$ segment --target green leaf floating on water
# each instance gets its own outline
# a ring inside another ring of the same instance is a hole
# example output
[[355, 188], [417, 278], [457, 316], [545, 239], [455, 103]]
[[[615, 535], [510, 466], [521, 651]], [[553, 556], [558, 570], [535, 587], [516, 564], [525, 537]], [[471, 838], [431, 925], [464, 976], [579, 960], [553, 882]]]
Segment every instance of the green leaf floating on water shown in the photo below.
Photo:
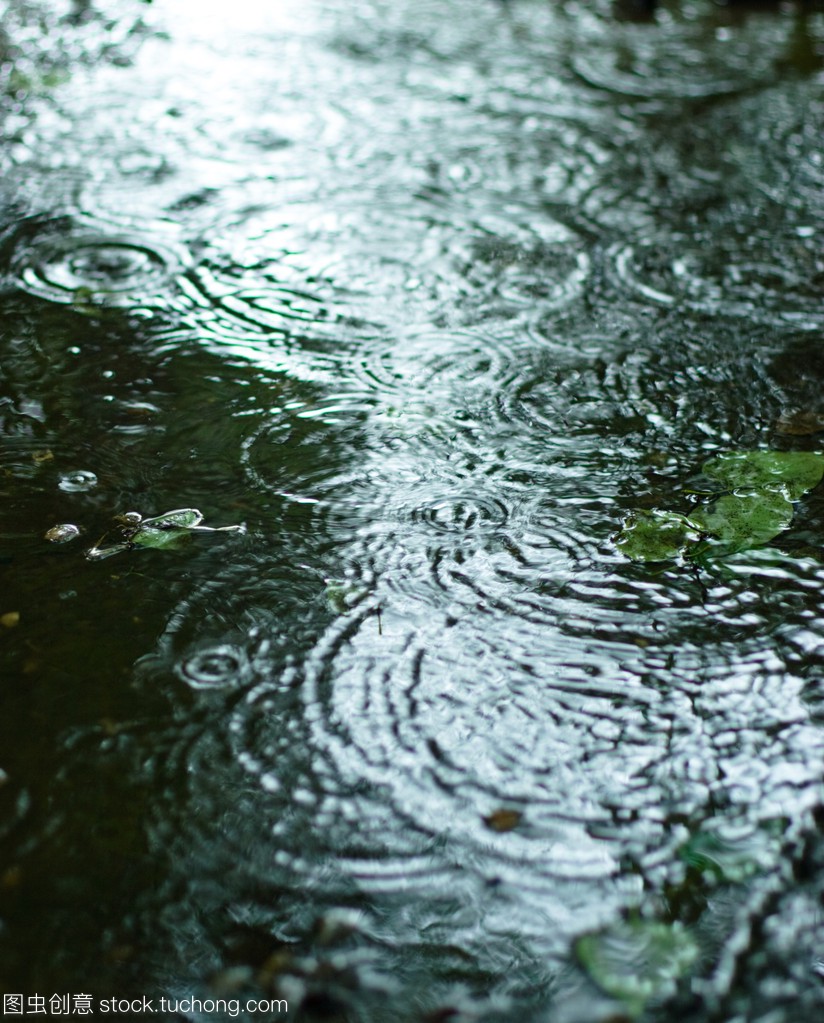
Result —
[[184, 528], [177, 528], [155, 529], [147, 526], [136, 532], [131, 539], [132, 544], [142, 547], [160, 549], [173, 549], [191, 541], [191, 531]]
[[350, 581], [327, 579], [325, 594], [330, 607], [336, 613], [342, 614], [352, 610], [368, 593], [367, 589]]
[[740, 451], [719, 455], [707, 461], [702, 468], [704, 475], [722, 484], [729, 491], [710, 504], [694, 509], [687, 518], [674, 512], [659, 510], [637, 512], [628, 518], [615, 540], [616, 546], [631, 559], [637, 561], [663, 561], [697, 555], [709, 549], [717, 553], [730, 554], [766, 544], [790, 525], [794, 514], [793, 504], [819, 483], [824, 475], [824, 455], [814, 452]]
[[790, 501], [797, 501], [820, 482], [824, 473], [824, 455], [814, 452], [742, 451], [723, 454], [706, 462], [701, 470], [705, 475], [724, 484], [727, 490], [771, 491], [781, 493]]
[[186, 508], [171, 511], [161, 515], [144, 519], [138, 512], [128, 512], [115, 518], [120, 524], [121, 542], [107, 547], [94, 547], [85, 552], [88, 560], [100, 560], [137, 546], [146, 548], [171, 549], [189, 541], [193, 532], [245, 532], [245, 526], [237, 525], [218, 527], [209, 527], [202, 525], [203, 515], [198, 509]]
[[626, 520], [624, 527], [615, 542], [625, 555], [635, 561], [662, 561], [675, 559], [684, 554], [691, 545], [700, 539], [702, 527], [698, 526], [682, 515], [672, 512], [660, 510], [636, 512]]
[[731, 494], [723, 496], [710, 505], [696, 510], [693, 514], [693, 519], [700, 529], [714, 537], [731, 553], [766, 544], [790, 525], [794, 512], [792, 503], [780, 492], [766, 490], [742, 495]]
[[778, 820], [764, 822], [757, 826], [721, 824], [714, 820], [706, 822], [705, 828], [715, 826], [714, 830], [702, 830], [692, 835], [679, 850], [679, 858], [702, 874], [714, 877], [716, 881], [735, 884], [745, 881], [756, 873], [767, 869], [780, 858], [783, 838], [783, 822]]
[[669, 997], [674, 993], [678, 980], [687, 974], [698, 956], [699, 950], [694, 940], [682, 925], [654, 921], [635, 920], [622, 922], [603, 931], [581, 937], [575, 944], [576, 955], [592, 980], [606, 993], [621, 1001], [632, 1016], [640, 1015], [651, 1000]]
[[202, 522], [203, 516], [198, 509], [187, 508], [175, 510], [160, 516], [142, 519], [131, 537], [131, 542], [138, 546], [159, 549], [176, 548], [191, 540], [191, 534]]

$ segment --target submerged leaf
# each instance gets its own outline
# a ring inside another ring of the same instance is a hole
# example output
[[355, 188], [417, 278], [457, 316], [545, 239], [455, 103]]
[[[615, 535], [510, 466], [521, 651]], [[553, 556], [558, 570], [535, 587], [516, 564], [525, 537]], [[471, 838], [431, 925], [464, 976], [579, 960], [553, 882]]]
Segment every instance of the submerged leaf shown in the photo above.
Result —
[[775, 429], [778, 434], [797, 436], [808, 436], [824, 430], [824, 414], [809, 410], [798, 410], [783, 413], [776, 422]]
[[795, 581], [806, 573], [815, 573], [820, 567], [820, 560], [813, 552], [795, 551], [791, 552], [774, 547], [763, 547], [728, 554], [718, 564], [717, 568], [729, 577], [747, 578], [759, 575], [773, 579], [784, 579], [788, 585], [793, 585]]
[[728, 490], [765, 490], [782, 493], [789, 501], [797, 501], [820, 482], [824, 473], [824, 455], [816, 452], [762, 451], [743, 451], [726, 453], [707, 461], [702, 468], [705, 475], [724, 484]]
[[625, 520], [624, 527], [615, 539], [616, 546], [628, 557], [635, 561], [663, 561], [679, 558], [689, 546], [700, 539], [701, 527], [683, 515], [667, 511], [654, 509], [650, 511], [638, 511]]
[[793, 505], [782, 493], [768, 490], [742, 495], [724, 495], [707, 507], [695, 509], [693, 519], [703, 531], [712, 535], [731, 552], [757, 547], [767, 543], [790, 525], [793, 517]]
[[631, 1015], [640, 1015], [650, 1000], [672, 996], [678, 980], [686, 974], [698, 956], [698, 948], [689, 933], [678, 923], [671, 924], [655, 921], [634, 920], [621, 922], [605, 931], [583, 936], [576, 943], [575, 950], [579, 960], [593, 981], [608, 994], [622, 1001]]
[[699, 831], [691, 836], [679, 851], [679, 857], [692, 868], [721, 882], [740, 883], [762, 870], [779, 855], [781, 833], [772, 834], [768, 827], [742, 827], [734, 828], [727, 823], [725, 827]]

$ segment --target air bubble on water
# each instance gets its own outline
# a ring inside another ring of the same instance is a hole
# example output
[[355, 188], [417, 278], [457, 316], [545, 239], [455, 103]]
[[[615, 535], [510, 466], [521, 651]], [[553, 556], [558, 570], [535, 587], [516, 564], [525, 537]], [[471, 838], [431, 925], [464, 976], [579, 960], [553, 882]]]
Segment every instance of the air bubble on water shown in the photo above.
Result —
[[59, 489], [65, 492], [73, 493], [78, 492], [84, 492], [93, 489], [98, 483], [97, 477], [93, 472], [86, 470], [76, 470], [62, 475], [58, 484]]

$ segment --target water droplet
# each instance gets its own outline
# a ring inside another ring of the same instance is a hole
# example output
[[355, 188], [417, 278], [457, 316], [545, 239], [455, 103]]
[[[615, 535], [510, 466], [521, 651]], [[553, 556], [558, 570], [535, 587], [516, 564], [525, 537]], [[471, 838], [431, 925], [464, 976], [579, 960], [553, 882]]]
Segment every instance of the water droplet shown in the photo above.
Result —
[[59, 489], [63, 491], [72, 493], [89, 491], [97, 485], [97, 476], [93, 472], [86, 470], [77, 470], [72, 472], [62, 475], [58, 484]]
[[78, 220], [68, 217], [54, 218], [33, 218], [22, 222], [0, 239], [0, 264], [7, 264], [18, 285], [28, 293], [52, 302], [67, 304], [98, 304], [124, 306], [158, 304], [158, 297], [188, 261], [186, 252], [174, 243], [151, 236], [148, 231], [135, 235], [94, 223], [88, 218]]
[[215, 689], [239, 686], [248, 681], [252, 673], [252, 667], [245, 651], [229, 644], [221, 644], [196, 651], [185, 658], [177, 667], [178, 675], [194, 689]]
[[451, 533], [475, 532], [502, 528], [507, 520], [509, 512], [507, 506], [499, 499], [481, 494], [463, 493], [438, 498], [412, 513], [413, 520], [424, 522], [437, 531]]
[[80, 535], [80, 530], [75, 524], [59, 524], [52, 527], [44, 534], [44, 538], [49, 541], [55, 543], [62, 543], [70, 541]]

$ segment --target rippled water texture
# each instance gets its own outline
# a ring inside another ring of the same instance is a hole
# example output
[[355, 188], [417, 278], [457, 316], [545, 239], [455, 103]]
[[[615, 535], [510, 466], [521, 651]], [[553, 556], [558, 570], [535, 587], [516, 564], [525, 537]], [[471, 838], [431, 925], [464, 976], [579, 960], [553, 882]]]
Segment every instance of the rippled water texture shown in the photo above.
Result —
[[[283, 998], [306, 1020], [550, 1020], [577, 1023], [631, 1018], [810, 1023], [824, 1001], [824, 862], [820, 847], [824, 753], [822, 499], [814, 490], [771, 546], [698, 565], [630, 563], [611, 540], [633, 509], [689, 511], [701, 497], [701, 465], [715, 452], [752, 449], [817, 450], [821, 442], [824, 308], [824, 14], [817, 7], [731, 11], [703, 1], [662, 4], [651, 20], [621, 20], [609, 4], [440, 0], [38, 3], [9, 3], [0, 36], [3, 142], [0, 154], [0, 485], [3, 497], [0, 608], [0, 988], [32, 995]], [[245, 525], [245, 532], [195, 533], [173, 548], [138, 548], [90, 562], [84, 550], [124, 541], [115, 514], [199, 507], [208, 526]], [[168, 1019], [219, 1018], [190, 1007]]]

